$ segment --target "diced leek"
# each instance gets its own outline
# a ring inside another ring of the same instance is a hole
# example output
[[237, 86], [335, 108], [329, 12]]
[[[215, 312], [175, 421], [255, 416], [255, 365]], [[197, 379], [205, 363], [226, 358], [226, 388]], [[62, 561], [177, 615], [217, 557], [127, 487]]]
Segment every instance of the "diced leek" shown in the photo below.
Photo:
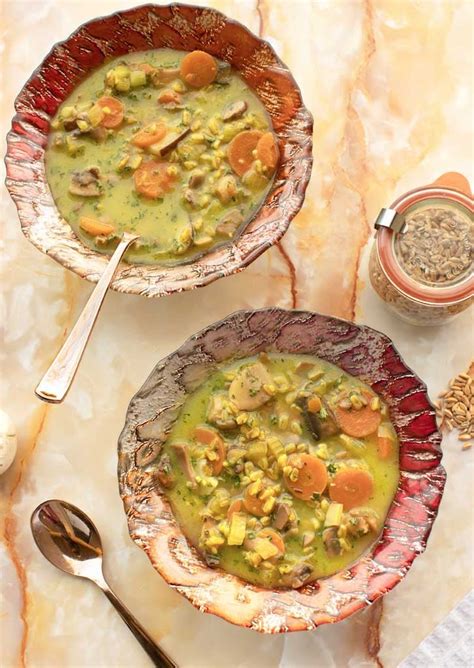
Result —
[[129, 68], [125, 65], [118, 65], [114, 70], [114, 72], [116, 76], [116, 78], [126, 78], [129, 76], [130, 72]]
[[134, 70], [130, 72], [130, 84], [132, 88], [135, 88], [146, 85], [147, 81], [146, 74], [143, 70]]
[[246, 515], [242, 513], [234, 512], [232, 515], [229, 534], [227, 540], [228, 545], [242, 545], [245, 539], [246, 525], [247, 520]]
[[325, 527], [338, 526], [341, 524], [343, 512], [343, 504], [337, 503], [331, 503], [328, 507], [324, 524]]
[[135, 154], [130, 160], [128, 164], [130, 168], [130, 169], [135, 170], [139, 167], [142, 162], [143, 158], [143, 156], [139, 154]]
[[87, 113], [90, 123], [92, 127], [96, 127], [100, 124], [104, 117], [104, 110], [97, 104], [90, 108]]
[[62, 109], [60, 113], [60, 117], [63, 119], [67, 119], [72, 117], [76, 115], [76, 108], [73, 106], [67, 106]]
[[261, 538], [255, 538], [255, 550], [260, 557], [264, 560], [274, 557], [278, 554], [279, 551], [277, 547], [270, 542], [269, 540]]

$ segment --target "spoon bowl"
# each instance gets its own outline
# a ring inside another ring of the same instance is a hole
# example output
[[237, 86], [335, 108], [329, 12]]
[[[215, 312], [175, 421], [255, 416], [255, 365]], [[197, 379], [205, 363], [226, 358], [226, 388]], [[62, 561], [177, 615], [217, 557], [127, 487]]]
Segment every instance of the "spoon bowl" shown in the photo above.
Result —
[[93, 522], [82, 510], [67, 502], [59, 500], [49, 500], [42, 503], [33, 511], [30, 522], [31, 529], [35, 543], [45, 558], [59, 569], [68, 574], [92, 580], [104, 593], [116, 609], [156, 666], [167, 668], [176, 668], [176, 664], [170, 658], [152, 639], [107, 584], [102, 571], [102, 562], [103, 552], [99, 533]]
[[100, 536], [96, 527], [87, 515], [78, 508], [66, 502], [57, 500], [48, 500], [39, 505], [32, 514], [31, 521], [31, 529], [36, 545], [47, 560], [59, 569], [69, 574], [92, 579], [95, 572], [102, 572], [102, 548]]

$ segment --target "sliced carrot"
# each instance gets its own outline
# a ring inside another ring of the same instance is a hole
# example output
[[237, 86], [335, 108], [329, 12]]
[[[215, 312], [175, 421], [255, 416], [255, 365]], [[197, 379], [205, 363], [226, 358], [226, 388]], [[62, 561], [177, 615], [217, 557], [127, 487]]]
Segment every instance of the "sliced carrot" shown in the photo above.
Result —
[[377, 447], [378, 455], [380, 459], [387, 459], [391, 455], [393, 448], [393, 443], [392, 439], [385, 437], [380, 437], [379, 435], [377, 442]]
[[228, 509], [227, 514], [227, 518], [230, 522], [233, 514], [237, 512], [241, 512], [243, 503], [241, 499], [234, 499], [236, 500], [232, 501]]
[[201, 88], [213, 82], [217, 74], [217, 64], [214, 58], [209, 54], [203, 51], [197, 50], [187, 54], [182, 60], [180, 68], [180, 74], [184, 81], [189, 85], [196, 88]]
[[243, 500], [243, 504], [246, 510], [250, 513], [256, 516], [263, 516], [266, 514], [263, 508], [266, 500], [262, 500], [255, 495], [251, 495], [248, 490], [249, 489], [247, 486]]
[[279, 155], [278, 147], [274, 136], [272, 132], [266, 132], [259, 140], [256, 147], [256, 156], [263, 164], [267, 168], [273, 171], [278, 163]]
[[167, 173], [168, 164], [157, 162], [152, 160], [141, 164], [139, 168], [134, 173], [134, 178], [135, 188], [138, 193], [146, 197], [154, 199], [161, 197], [166, 193], [172, 190], [177, 178]]
[[135, 134], [131, 139], [131, 143], [140, 148], [146, 148], [158, 142], [165, 137], [167, 130], [166, 125], [161, 122], [156, 122], [144, 127]]
[[80, 218], [79, 223], [80, 228], [87, 232], [89, 234], [93, 236], [107, 236], [111, 234], [115, 231], [115, 227], [112, 225], [98, 220], [92, 217], [84, 216]]
[[145, 74], [149, 75], [156, 71], [156, 68], [147, 63], [141, 63], [137, 65], [138, 70], [139, 69], [146, 73]]
[[373, 491], [373, 477], [367, 472], [360, 469], [345, 469], [336, 474], [329, 486], [329, 495], [332, 501], [343, 504], [345, 510], [349, 510], [355, 507], [366, 503], [371, 496]]
[[248, 550], [253, 550], [258, 552], [259, 545], [263, 543], [270, 543], [278, 552], [273, 552], [272, 556], [268, 556], [266, 560], [273, 562], [281, 557], [286, 551], [285, 544], [282, 538], [278, 532], [271, 528], [266, 528], [261, 530], [251, 539], [248, 535], [245, 539], [244, 544], [244, 548]]
[[381, 414], [379, 410], [373, 410], [370, 406], [370, 400], [374, 397], [368, 393], [364, 393], [365, 398], [368, 399], [369, 404], [358, 410], [354, 409], [345, 409], [338, 406], [334, 408], [334, 414], [339, 427], [347, 435], [358, 438], [362, 438], [375, 432], [379, 426], [381, 421]]
[[168, 104], [173, 103], [180, 104], [182, 100], [181, 95], [176, 91], [169, 89], [165, 89], [167, 90], [162, 91], [158, 97], [158, 102], [162, 104]]
[[198, 426], [194, 431], [194, 436], [199, 443], [211, 446], [217, 457], [217, 458], [209, 462], [214, 475], [218, 475], [222, 469], [226, 454], [225, 444], [219, 434], [214, 430], [205, 426]]
[[289, 491], [296, 497], [303, 500], [310, 500], [313, 494], [321, 494], [327, 486], [328, 478], [326, 467], [322, 460], [315, 456], [308, 454], [295, 454], [289, 456], [287, 464], [293, 469], [295, 468], [299, 471], [296, 480], [291, 480], [289, 473], [284, 475], [285, 483]]
[[308, 411], [312, 413], [316, 413], [320, 411], [322, 407], [322, 403], [320, 398], [319, 397], [315, 395], [316, 396], [310, 397], [307, 401], [307, 405]]
[[119, 100], [111, 96], [102, 96], [96, 103], [104, 112], [104, 116], [100, 123], [103, 127], [112, 129], [117, 127], [122, 123], [124, 115], [124, 104]]
[[262, 132], [254, 129], [249, 131], [243, 131], [236, 135], [229, 144], [227, 151], [227, 157], [230, 165], [234, 172], [241, 176], [250, 168], [255, 159], [253, 152], [256, 148], [259, 141], [262, 136]]
[[217, 431], [204, 425], [202, 425], [195, 428], [194, 432], [194, 436], [196, 440], [200, 443], [208, 445], [212, 443], [217, 439], [221, 439]]
[[266, 539], [270, 541], [279, 551], [280, 555], [284, 554], [286, 549], [285, 544], [283, 539], [279, 533], [273, 529], [268, 527], [258, 532], [257, 537]]

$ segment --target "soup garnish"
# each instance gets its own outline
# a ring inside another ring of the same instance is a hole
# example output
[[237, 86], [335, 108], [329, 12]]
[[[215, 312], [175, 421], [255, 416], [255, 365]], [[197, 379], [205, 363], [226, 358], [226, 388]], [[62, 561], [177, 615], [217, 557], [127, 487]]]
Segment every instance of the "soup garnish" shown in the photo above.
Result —
[[140, 240], [126, 253], [129, 261], [156, 263], [189, 259], [235, 236], [245, 223], [255, 214], [269, 190], [280, 155], [269, 117], [257, 96], [232, 67], [202, 51], [186, 53], [169, 49], [158, 50], [129, 54], [104, 64], [78, 85], [59, 109], [53, 121], [46, 154], [47, 179], [58, 209], [85, 244], [101, 252], [111, 252], [124, 231], [140, 234]]
[[299, 587], [310, 581], [339, 571], [357, 559], [377, 538], [398, 484], [398, 441], [385, 404], [367, 385], [330, 363], [308, 355], [261, 354], [220, 368], [186, 399], [164, 446], [156, 468], [156, 476], [168, 496], [174, 513], [187, 538], [197, 547], [209, 565], [217, 566], [250, 582], [267, 587]]

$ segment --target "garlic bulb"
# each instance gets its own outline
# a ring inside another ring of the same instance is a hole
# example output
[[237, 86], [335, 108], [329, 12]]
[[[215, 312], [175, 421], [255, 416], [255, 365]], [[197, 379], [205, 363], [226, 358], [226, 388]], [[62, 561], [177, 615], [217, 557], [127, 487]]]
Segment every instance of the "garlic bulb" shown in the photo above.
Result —
[[17, 440], [15, 427], [9, 416], [4, 411], [0, 410], [0, 475], [4, 473], [10, 467], [14, 460], [17, 449]]

